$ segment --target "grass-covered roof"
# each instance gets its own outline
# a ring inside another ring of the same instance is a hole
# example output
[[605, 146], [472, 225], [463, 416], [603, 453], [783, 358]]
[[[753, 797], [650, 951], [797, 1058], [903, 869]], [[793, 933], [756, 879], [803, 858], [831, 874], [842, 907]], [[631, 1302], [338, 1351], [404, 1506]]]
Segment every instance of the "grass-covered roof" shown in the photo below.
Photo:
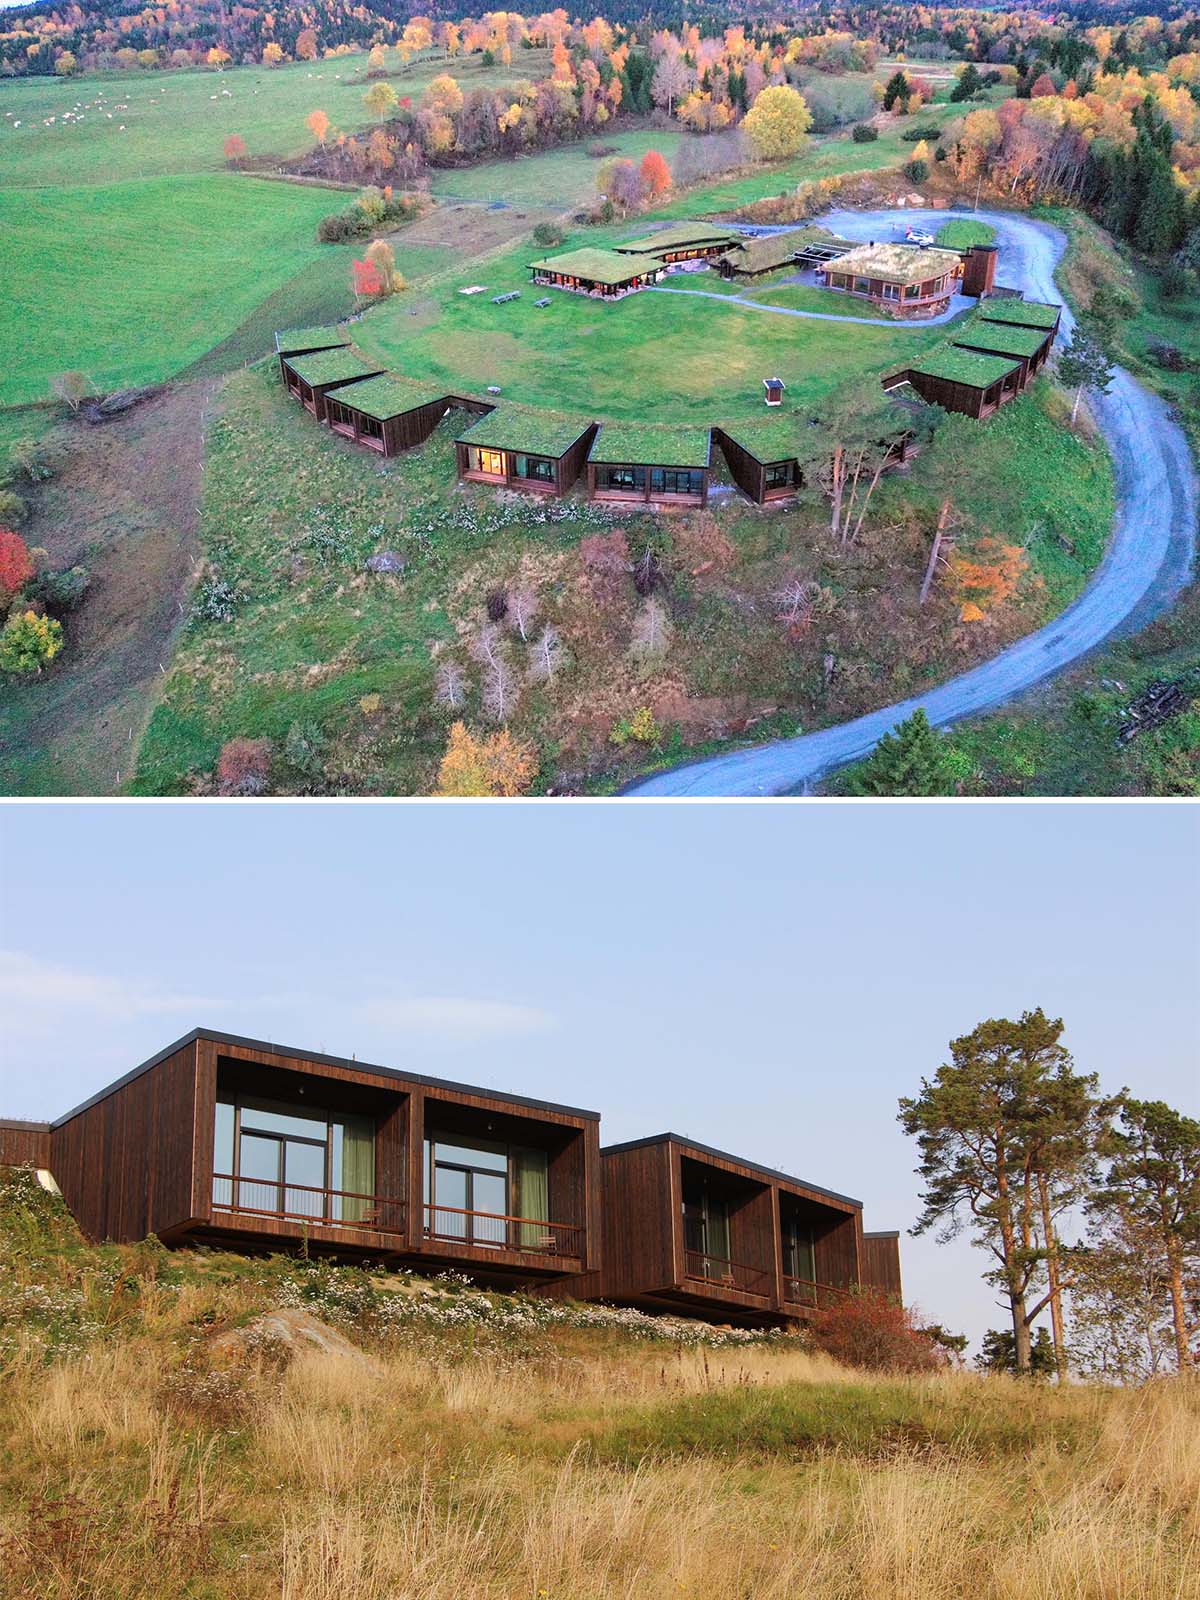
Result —
[[985, 321], [1018, 325], [1048, 330], [1055, 328], [1061, 310], [1061, 306], [1045, 303], [1027, 301], [1016, 297], [985, 298], [980, 307], [980, 312]]
[[804, 436], [814, 431], [809, 417], [796, 409], [783, 409], [760, 418], [722, 424], [723, 432], [764, 465], [797, 458], [801, 452], [801, 443]]
[[592, 426], [589, 418], [569, 417], [512, 406], [500, 405], [488, 415], [480, 419], [458, 436], [459, 441], [483, 448], [501, 449], [556, 458], [560, 457]]
[[303, 382], [314, 388], [369, 377], [381, 371], [379, 364], [368, 364], [346, 347], [289, 358], [287, 364]]
[[813, 226], [800, 229], [789, 229], [779, 233], [743, 239], [723, 256], [735, 270], [758, 273], [785, 265], [799, 252], [813, 245], [850, 248], [848, 242], [821, 228]]
[[1047, 337], [1047, 330], [974, 320], [969, 326], [955, 333], [955, 344], [1003, 355], [1031, 358], [1040, 350]]
[[830, 270], [907, 285], [938, 278], [958, 268], [962, 260], [957, 252], [930, 247], [922, 247], [898, 243], [876, 243], [859, 246], [829, 264]]
[[696, 222], [672, 225], [630, 241], [618, 242], [613, 248], [621, 253], [655, 255], [671, 250], [715, 244], [725, 241], [735, 242], [741, 237], [734, 230]]
[[443, 397], [441, 391], [431, 386], [417, 384], [387, 372], [352, 383], [338, 397], [340, 402], [372, 418], [383, 421], [428, 404], [432, 401]]
[[920, 361], [912, 364], [910, 370], [928, 376], [958, 383], [983, 390], [1019, 368], [1019, 362], [1002, 356], [979, 353], [952, 346], [946, 346], [932, 352]]
[[335, 325], [278, 331], [275, 336], [276, 350], [281, 354], [309, 351], [346, 346], [349, 341]]
[[609, 285], [615, 285], [630, 281], [647, 270], [644, 262], [623, 257], [612, 251], [588, 246], [537, 260], [529, 264], [532, 270], [543, 270]]
[[668, 427], [649, 424], [606, 422], [601, 425], [589, 453], [589, 461], [601, 463], [679, 467], [706, 467], [710, 462], [711, 438], [709, 429], [700, 427]]

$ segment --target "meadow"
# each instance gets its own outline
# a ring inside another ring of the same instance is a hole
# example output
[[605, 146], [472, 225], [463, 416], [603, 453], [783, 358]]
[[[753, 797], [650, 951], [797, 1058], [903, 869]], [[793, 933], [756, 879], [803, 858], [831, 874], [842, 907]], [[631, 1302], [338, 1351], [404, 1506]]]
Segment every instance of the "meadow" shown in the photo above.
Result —
[[[794, 1337], [745, 1338], [638, 1317], [302, 1262], [166, 1252], [159, 1244], [93, 1249], [25, 1217], [0, 1245], [0, 1548], [10, 1592], [51, 1600], [103, 1597], [271, 1600], [739, 1600], [1159, 1600], [1191, 1600], [1200, 1582], [1200, 1400], [1194, 1384], [1166, 1380], [1138, 1392], [1039, 1384], [951, 1371], [915, 1379], [843, 1368]], [[327, 1347], [299, 1355], [255, 1321], [280, 1307], [288, 1317], [318, 1317]]]

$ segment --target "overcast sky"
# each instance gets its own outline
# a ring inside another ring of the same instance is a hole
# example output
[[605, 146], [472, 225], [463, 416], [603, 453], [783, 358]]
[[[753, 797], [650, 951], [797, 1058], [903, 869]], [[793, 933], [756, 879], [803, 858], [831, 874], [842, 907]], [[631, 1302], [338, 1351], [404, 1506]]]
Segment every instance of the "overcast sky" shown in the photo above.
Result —
[[[943, 1061], [947, 1041], [982, 1020], [1039, 1005], [1064, 1020], [1080, 1068], [1198, 1113], [1198, 813], [1180, 804], [712, 805], [353, 806], [226, 804], [5, 806], [0, 822], [5, 863], [0, 964], [0, 1116], [54, 1117], [194, 1026], [203, 1025], [600, 1110], [606, 1143], [670, 1129], [863, 1199], [867, 1228], [909, 1228], [918, 1212], [913, 1147], [896, 1124], [896, 1101]], [[906, 1297], [973, 1339], [1002, 1320], [975, 1249], [902, 1239]]]

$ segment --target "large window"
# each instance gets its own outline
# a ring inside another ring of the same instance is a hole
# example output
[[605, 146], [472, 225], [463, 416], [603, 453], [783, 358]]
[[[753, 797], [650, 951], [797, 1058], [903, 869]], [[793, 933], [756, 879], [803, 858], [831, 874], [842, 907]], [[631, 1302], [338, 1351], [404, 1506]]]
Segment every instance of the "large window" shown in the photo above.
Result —
[[597, 488], [628, 492], [640, 492], [644, 490], [646, 481], [646, 470], [644, 466], [619, 465], [599, 465], [597, 469]]
[[504, 455], [502, 451], [471, 446], [469, 452], [470, 470], [496, 477], [505, 477]]
[[671, 468], [653, 468], [651, 474], [651, 492], [698, 496], [703, 493], [703, 473], [698, 470]]
[[373, 1119], [320, 1111], [267, 1100], [225, 1097], [217, 1099], [214, 1150], [214, 1204], [242, 1211], [255, 1211], [321, 1220], [358, 1222], [372, 1209], [375, 1183], [375, 1132]]
[[729, 1207], [722, 1197], [712, 1194], [704, 1182], [693, 1181], [685, 1186], [683, 1196], [684, 1243], [689, 1274], [723, 1281], [731, 1276]]
[[425, 1187], [427, 1229], [431, 1236], [500, 1248], [548, 1249], [548, 1164], [545, 1150], [447, 1135], [426, 1140]]
[[764, 486], [766, 490], [778, 489], [792, 486], [796, 480], [796, 463], [791, 461], [768, 464], [764, 469]]
[[554, 460], [518, 453], [513, 457], [513, 472], [515, 476], [540, 482], [553, 483], [555, 478]]
[[783, 1224], [783, 1261], [785, 1274], [788, 1278], [809, 1283], [815, 1280], [815, 1254], [812, 1228], [797, 1217], [785, 1218]]

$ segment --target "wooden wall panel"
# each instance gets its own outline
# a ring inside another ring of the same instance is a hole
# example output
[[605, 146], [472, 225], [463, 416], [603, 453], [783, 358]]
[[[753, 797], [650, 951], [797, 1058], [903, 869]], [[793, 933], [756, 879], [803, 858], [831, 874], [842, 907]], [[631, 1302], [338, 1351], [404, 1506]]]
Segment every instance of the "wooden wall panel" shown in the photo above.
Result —
[[42, 1168], [49, 1168], [50, 1128], [49, 1123], [38, 1123], [15, 1120], [0, 1120], [0, 1166], [32, 1166]]
[[818, 1282], [841, 1288], [849, 1288], [859, 1282], [858, 1238], [860, 1227], [859, 1214], [853, 1213], [836, 1219], [828, 1213], [825, 1222], [817, 1222], [815, 1244], [816, 1278]]
[[668, 1145], [651, 1144], [630, 1149], [600, 1153], [603, 1182], [603, 1294], [611, 1298], [626, 1298], [645, 1291], [675, 1284], [680, 1276], [676, 1264]]
[[863, 1234], [862, 1283], [898, 1299], [902, 1297], [902, 1288], [899, 1243], [899, 1234], [895, 1232], [875, 1232]]
[[196, 1086], [196, 1047], [193, 1041], [51, 1130], [49, 1167], [84, 1234], [93, 1239], [132, 1243], [152, 1233], [163, 1234], [191, 1219]]
[[747, 497], [756, 503], [762, 504], [765, 494], [765, 466], [720, 428], [714, 428], [713, 435], [715, 442], [719, 445], [735, 483]]

